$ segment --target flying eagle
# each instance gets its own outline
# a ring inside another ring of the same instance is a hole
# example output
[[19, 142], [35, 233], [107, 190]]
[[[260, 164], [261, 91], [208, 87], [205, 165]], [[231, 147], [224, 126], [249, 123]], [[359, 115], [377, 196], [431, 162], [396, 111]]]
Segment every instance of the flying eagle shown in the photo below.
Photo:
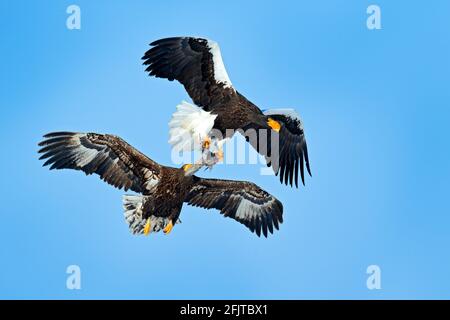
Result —
[[44, 135], [44, 140], [39, 143], [41, 155], [40, 159], [47, 159], [43, 166], [51, 165], [50, 169], [71, 169], [80, 170], [88, 175], [96, 173], [107, 183], [119, 189], [131, 190], [141, 195], [123, 195], [123, 204], [126, 220], [132, 233], [148, 235], [152, 231], [156, 232], [162, 230], [168, 234], [178, 222], [183, 203], [204, 208], [216, 208], [225, 216], [235, 219], [260, 236], [261, 232], [267, 237], [268, 232], [273, 233], [273, 228], [278, 229], [282, 219], [283, 206], [280, 201], [251, 182], [213, 179], [203, 179], [193, 174], [204, 166], [212, 164], [218, 160], [213, 156], [209, 159], [202, 159], [198, 163], [183, 165], [180, 169], [160, 165], [149, 158], [115, 135], [91, 133], [56, 132]]
[[[279, 175], [281, 183], [298, 185], [298, 174], [300, 169], [301, 178], [304, 185], [304, 165], [311, 176], [307, 145], [302, 121], [294, 109], [275, 109], [263, 111], [238, 92], [232, 85], [223, 63], [219, 47], [216, 42], [202, 38], [184, 37], [174, 37], [157, 40], [151, 43], [152, 48], [148, 50], [142, 58], [147, 72], [152, 76], [179, 81], [185, 88], [195, 105], [184, 102], [178, 106], [170, 123], [170, 142], [177, 150], [191, 150], [200, 144], [202, 149], [208, 148], [211, 143], [210, 130], [217, 129], [221, 134], [221, 138], [216, 141], [221, 153], [221, 146], [227, 139], [232, 137], [235, 131], [245, 131], [252, 129], [259, 133], [263, 129], [273, 134], [259, 135], [254, 139], [246, 138], [255, 149], [266, 158], [267, 165], [272, 167], [276, 175]], [[278, 150], [272, 150], [271, 135], [277, 135], [279, 144]]]

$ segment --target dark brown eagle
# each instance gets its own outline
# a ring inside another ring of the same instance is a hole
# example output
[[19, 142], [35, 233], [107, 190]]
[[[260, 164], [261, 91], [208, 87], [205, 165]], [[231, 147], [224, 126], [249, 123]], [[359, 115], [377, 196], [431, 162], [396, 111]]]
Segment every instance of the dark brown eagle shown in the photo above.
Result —
[[51, 165], [50, 169], [70, 169], [81, 170], [88, 175], [96, 173], [107, 183], [119, 189], [131, 190], [141, 195], [124, 195], [123, 202], [126, 219], [133, 234], [146, 234], [162, 230], [167, 234], [179, 220], [180, 213], [184, 202], [194, 206], [218, 209], [224, 216], [232, 218], [241, 223], [260, 236], [261, 232], [267, 237], [268, 232], [273, 233], [274, 228], [278, 229], [282, 219], [283, 206], [280, 201], [251, 182], [210, 179], [205, 179], [192, 175], [209, 162], [203, 160], [199, 163], [185, 165], [181, 168], [173, 168], [160, 165], [141, 153], [119, 137], [106, 134], [62, 132], [54, 132], [44, 136], [44, 140], [39, 143], [41, 155], [40, 159], [47, 159], [43, 166]]
[[[221, 134], [221, 138], [217, 143], [220, 149], [224, 141], [232, 136], [235, 131], [243, 132], [247, 140], [261, 155], [265, 156], [267, 165], [272, 167], [282, 183], [298, 186], [299, 168], [301, 178], [304, 185], [304, 165], [311, 176], [307, 145], [302, 121], [296, 112], [291, 109], [275, 109], [262, 111], [255, 105], [234, 89], [225, 69], [218, 44], [210, 40], [190, 37], [173, 37], [158, 40], [151, 43], [152, 48], [148, 50], [142, 58], [147, 71], [149, 75], [167, 79], [171, 81], [177, 80], [182, 84], [193, 101], [197, 106], [184, 102], [178, 106], [178, 110], [174, 115], [170, 124], [170, 142], [176, 149], [183, 150], [197, 149], [193, 145], [200, 145], [203, 149], [211, 144], [211, 129], [217, 129]], [[271, 134], [257, 134], [256, 138], [252, 139], [246, 134], [250, 129], [259, 133], [263, 130]], [[277, 146], [273, 144], [272, 136], [277, 138]]]

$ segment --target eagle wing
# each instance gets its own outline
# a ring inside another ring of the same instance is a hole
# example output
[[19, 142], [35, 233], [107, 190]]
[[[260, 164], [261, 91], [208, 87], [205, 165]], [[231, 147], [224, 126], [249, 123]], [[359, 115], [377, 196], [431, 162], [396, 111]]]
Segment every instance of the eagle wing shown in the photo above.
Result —
[[71, 169], [80, 170], [84, 172], [88, 175], [95, 173], [99, 175], [101, 179], [117, 188], [126, 190], [130, 189], [139, 193], [143, 192], [158, 181], [161, 170], [160, 165], [150, 159], [120, 138], [112, 135], [91, 133], [55, 132], [44, 135], [44, 140], [38, 144], [42, 147], [38, 152], [43, 154], [39, 159], [47, 159], [43, 166], [51, 165], [50, 170], [55, 169]]
[[[297, 188], [299, 172], [303, 185], [305, 182], [305, 167], [311, 177], [311, 172], [309, 160], [308, 151], [303, 124], [297, 113], [292, 109], [274, 109], [264, 111], [264, 113], [255, 117], [253, 122], [249, 123], [245, 128], [245, 134], [249, 128], [256, 130], [256, 139], [253, 139], [247, 135], [245, 136], [247, 140], [261, 155], [265, 156], [268, 166], [272, 166], [275, 174], [279, 176], [281, 183], [293, 185], [294, 182]], [[261, 135], [260, 129], [268, 130], [266, 135]], [[277, 146], [273, 143], [277, 141]]]
[[161, 39], [151, 43], [152, 48], [148, 50], [142, 58], [147, 66], [146, 70], [149, 75], [167, 79], [170, 81], [177, 80], [183, 85], [195, 104], [203, 108], [207, 111], [216, 104], [225, 102], [236, 94], [225, 68], [222, 59], [220, 49], [217, 43], [203, 38], [183, 37], [174, 37]]
[[253, 232], [260, 236], [261, 232], [267, 237], [268, 232], [273, 233], [274, 226], [278, 231], [279, 225], [283, 221], [282, 217], [283, 209], [282, 203], [274, 197], [254, 184], [249, 182], [228, 180], [206, 179], [195, 177], [195, 181], [184, 201], [191, 205], [206, 208], [214, 208], [219, 210], [224, 216], [232, 218], [248, 227]]
[[[245, 115], [240, 114], [250, 121], [244, 130], [249, 128], [260, 129], [274, 129], [267, 124], [269, 116], [263, 114], [259, 108], [236, 91], [233, 87], [225, 69], [217, 43], [207, 39], [188, 37], [176, 37], [157, 40], [149, 45], [153, 47], [148, 50], [142, 58], [150, 75], [167, 79], [171, 81], [176, 80], [182, 83], [195, 104], [207, 111], [218, 111], [214, 107], [227, 104], [232, 106], [236, 103], [242, 103], [247, 110]], [[311, 174], [305, 137], [302, 123], [299, 117], [291, 115], [293, 113], [272, 113], [270, 117], [279, 124], [279, 157], [275, 159], [270, 159], [271, 150], [270, 133], [268, 137], [266, 152], [260, 148], [258, 141], [250, 141], [254, 148], [261, 154], [266, 156], [268, 165], [273, 167], [274, 171], [280, 178], [280, 182], [292, 185], [294, 181], [297, 187], [299, 171], [304, 184], [304, 167]], [[225, 116], [219, 112], [218, 121], [213, 124], [224, 133], [226, 129], [235, 128], [239, 113]], [[171, 144], [179, 141], [191, 146], [189, 134], [187, 140], [181, 140], [177, 134], [171, 134]], [[233, 112], [232, 108], [221, 112]]]

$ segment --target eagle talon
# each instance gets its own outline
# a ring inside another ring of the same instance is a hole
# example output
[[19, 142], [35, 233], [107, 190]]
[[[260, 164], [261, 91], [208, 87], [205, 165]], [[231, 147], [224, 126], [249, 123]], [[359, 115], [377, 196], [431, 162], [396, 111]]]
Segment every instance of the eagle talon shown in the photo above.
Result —
[[217, 156], [218, 162], [222, 162], [224, 158], [224, 154], [222, 149], [221, 149], [217, 152]]
[[[223, 143], [225, 139], [233, 137], [235, 133], [239, 131], [256, 130], [258, 139], [250, 139], [250, 132], [244, 132], [245, 140], [253, 146], [280, 178], [280, 183], [298, 186], [298, 177], [304, 182], [305, 170], [311, 175], [310, 164], [303, 122], [299, 115], [293, 108], [267, 109], [263, 110], [240, 94], [232, 84], [227, 72], [218, 43], [208, 39], [192, 37], [171, 37], [154, 40], [143, 57], [146, 72], [156, 78], [163, 78], [171, 81], [176, 80], [183, 85], [187, 93], [194, 103], [183, 102], [177, 106], [177, 110], [173, 115], [169, 125], [170, 143], [178, 149], [193, 151], [203, 151], [214, 149], [216, 144]], [[275, 155], [270, 152], [272, 138], [277, 138], [277, 157], [281, 161], [273, 162]], [[56, 164], [62, 166], [67, 163], [60, 160]], [[264, 137], [259, 129], [264, 129]], [[232, 128], [239, 130], [228, 130]], [[218, 159], [214, 158], [212, 162]]]
[[171, 220], [165, 227], [163, 230], [164, 234], [169, 234], [171, 231], [173, 227], [173, 224]]
[[151, 225], [150, 218], [148, 218], [144, 228], [143, 234], [146, 236], [148, 236], [149, 232], [150, 234], [151, 229]]
[[211, 138], [208, 136], [207, 135], [203, 141], [202, 146], [202, 150], [204, 150], [209, 149], [209, 148], [211, 144]]

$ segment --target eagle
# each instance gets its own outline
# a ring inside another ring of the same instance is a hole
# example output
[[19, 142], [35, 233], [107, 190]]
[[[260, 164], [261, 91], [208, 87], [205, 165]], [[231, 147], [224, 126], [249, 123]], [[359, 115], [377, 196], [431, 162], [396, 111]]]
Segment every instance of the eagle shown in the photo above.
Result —
[[[184, 101], [179, 105], [170, 122], [170, 137], [169, 142], [176, 150], [181, 151], [201, 149], [206, 151], [211, 145], [211, 141], [218, 149], [218, 155], [222, 156], [222, 145], [238, 131], [243, 134], [248, 142], [265, 158], [268, 166], [272, 166], [275, 174], [279, 176], [280, 182], [298, 187], [298, 176], [300, 171], [301, 180], [305, 185], [305, 167], [311, 177], [311, 172], [303, 123], [298, 114], [292, 109], [270, 109], [263, 111], [237, 91], [233, 86], [226, 71], [218, 44], [214, 41], [202, 38], [186, 37], [172, 37], [158, 40], [150, 43], [151, 48], [142, 57], [147, 72], [152, 76], [178, 81], [182, 84], [195, 105]], [[257, 132], [256, 137], [250, 138], [247, 132]], [[220, 133], [219, 138], [211, 134], [213, 129]], [[278, 141], [276, 146], [272, 141]], [[259, 134], [265, 130], [266, 134]]]
[[65, 132], [53, 132], [45, 135], [39, 146], [40, 160], [46, 160], [43, 166], [51, 165], [49, 169], [68, 169], [81, 170], [87, 175], [96, 174], [107, 183], [119, 189], [130, 190], [138, 195], [123, 195], [123, 205], [125, 218], [132, 233], [145, 235], [162, 230], [166, 234], [170, 232], [175, 224], [180, 222], [179, 217], [184, 203], [198, 207], [216, 209], [226, 217], [230, 217], [244, 225], [259, 236], [262, 234], [266, 237], [282, 224], [283, 205], [279, 200], [251, 182], [201, 178], [194, 175], [202, 167], [212, 165], [218, 160], [214, 154], [207, 158], [203, 158], [193, 164], [185, 164], [180, 169], [161, 165], [152, 160], [117, 136], [108, 134]]

